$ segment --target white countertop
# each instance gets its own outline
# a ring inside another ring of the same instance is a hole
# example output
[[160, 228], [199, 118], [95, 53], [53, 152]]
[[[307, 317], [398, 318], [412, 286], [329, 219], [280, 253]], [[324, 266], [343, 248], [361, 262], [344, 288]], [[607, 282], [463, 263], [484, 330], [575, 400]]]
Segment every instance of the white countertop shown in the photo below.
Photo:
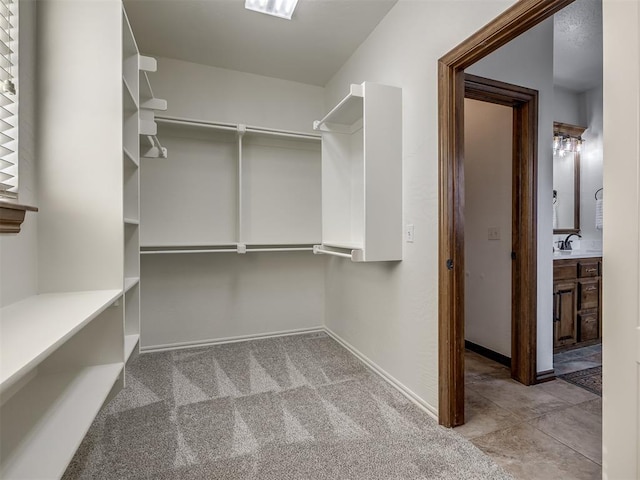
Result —
[[553, 256], [554, 260], [561, 259], [589, 258], [594, 258], [602, 256], [602, 250], [572, 250], [568, 251], [554, 250]]

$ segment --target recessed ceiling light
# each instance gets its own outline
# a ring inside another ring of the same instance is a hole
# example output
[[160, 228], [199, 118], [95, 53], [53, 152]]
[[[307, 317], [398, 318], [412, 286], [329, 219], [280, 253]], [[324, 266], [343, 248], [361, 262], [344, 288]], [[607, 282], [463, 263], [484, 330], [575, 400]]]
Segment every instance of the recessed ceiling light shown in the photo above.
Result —
[[245, 0], [245, 8], [250, 10], [291, 20], [291, 18], [298, 2], [298, 0]]

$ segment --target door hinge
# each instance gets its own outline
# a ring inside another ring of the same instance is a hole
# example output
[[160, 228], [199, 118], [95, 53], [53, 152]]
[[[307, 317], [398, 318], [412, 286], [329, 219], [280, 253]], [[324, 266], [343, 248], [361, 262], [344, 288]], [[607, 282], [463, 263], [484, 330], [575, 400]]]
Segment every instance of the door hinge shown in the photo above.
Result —
[[454, 265], [452, 259], [447, 259], [446, 264], [446, 266], [448, 270], [452, 270]]
[[512, 260], [516, 260], [516, 253], [517, 252], [513, 251], [511, 253], [511, 258]]

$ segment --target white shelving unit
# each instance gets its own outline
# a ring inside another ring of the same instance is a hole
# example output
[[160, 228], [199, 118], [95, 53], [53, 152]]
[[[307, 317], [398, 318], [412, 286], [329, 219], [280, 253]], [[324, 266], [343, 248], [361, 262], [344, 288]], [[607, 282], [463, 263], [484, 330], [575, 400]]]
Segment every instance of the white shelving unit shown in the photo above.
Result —
[[[124, 46], [121, 29], [123, 18], [121, 1], [99, 2], [46, 2], [38, 6], [38, 28], [47, 32], [46, 39], [38, 40], [37, 85], [39, 130], [36, 155], [42, 168], [38, 170], [38, 201], [45, 206], [38, 213], [37, 250], [38, 264], [37, 275], [38, 293], [0, 310], [0, 478], [60, 478], [104, 401], [122, 387], [124, 360], [123, 246], [124, 215], [137, 219], [124, 203], [129, 194], [123, 181], [125, 165], [134, 165], [136, 151], [134, 143], [123, 144], [123, 133], [136, 125], [138, 84], [129, 80], [129, 72], [138, 68], [130, 56], [123, 59]], [[50, 85], [66, 85], [54, 95], [48, 95]], [[67, 181], [63, 172], [72, 172], [73, 181]], [[70, 64], [82, 65], [82, 69], [68, 69]], [[89, 51], [101, 54], [87, 57]]]
[[169, 159], [144, 160], [142, 164], [141, 187], [141, 242], [143, 254], [156, 253], [254, 252], [311, 250], [321, 237], [321, 185], [320, 136], [305, 133], [173, 117], [156, 117], [163, 143], [172, 153]]
[[[144, 157], [167, 157], [167, 151], [160, 143], [157, 137], [157, 126], [154, 118], [156, 110], [164, 110], [168, 107], [166, 101], [155, 97], [149, 81], [148, 73], [157, 71], [157, 63], [155, 59], [140, 55], [135, 39], [124, 9], [122, 18], [123, 26], [123, 96], [123, 156], [124, 276], [124, 361], [126, 362], [134, 350], [139, 346], [140, 326], [140, 167], [141, 150]], [[141, 145], [151, 142], [151, 148], [146, 148]]]
[[321, 120], [314, 122], [314, 129], [322, 132], [322, 243], [314, 246], [314, 252], [348, 258], [358, 262], [402, 260], [402, 96], [400, 88], [367, 82], [360, 85], [351, 85], [350, 93]]

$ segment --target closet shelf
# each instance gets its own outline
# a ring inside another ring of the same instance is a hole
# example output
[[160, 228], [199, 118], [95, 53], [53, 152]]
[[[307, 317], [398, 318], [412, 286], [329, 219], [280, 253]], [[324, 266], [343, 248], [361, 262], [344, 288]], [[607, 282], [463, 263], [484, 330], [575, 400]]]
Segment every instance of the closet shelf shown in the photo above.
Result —
[[129, 359], [135, 348], [138, 344], [139, 340], [139, 334], [132, 334], [130, 335], [125, 335], [125, 343], [124, 347], [125, 359], [125, 363]]
[[126, 277], [124, 280], [124, 290], [125, 294], [127, 292], [137, 284], [139, 283], [139, 277]]
[[139, 221], [138, 219], [130, 218], [126, 218], [125, 216], [124, 221], [125, 225], [139, 225]]
[[156, 120], [158, 124], [174, 125], [218, 130], [236, 132], [244, 136], [249, 136], [254, 135], [275, 136], [321, 142], [321, 136], [317, 134], [277, 129], [273, 129], [262, 127], [252, 126], [241, 124], [236, 124], [217, 122], [213, 122], [182, 117], [162, 116], [156, 116]]
[[123, 153], [126, 160], [129, 161], [132, 166], [136, 168], [139, 166], [137, 161], [133, 155], [127, 148], [123, 146]]
[[320, 120], [314, 122], [314, 130], [337, 131], [344, 131], [344, 133], [351, 133], [362, 126], [363, 111], [364, 89], [362, 85], [352, 84], [350, 88], [350, 93], [342, 100], [324, 117]]
[[0, 363], [2, 367], [0, 374], [0, 392], [5, 390], [36, 366], [51, 353], [118, 299], [122, 295], [122, 290], [100, 290], [36, 295], [0, 309]]
[[134, 95], [131, 87], [126, 79], [123, 75], [122, 81], [123, 79], [123, 105], [125, 113], [135, 113], [138, 109], [138, 100]]
[[[0, 436], [1, 478], [60, 478], [123, 369], [123, 363], [114, 363], [87, 367], [62, 373], [38, 375], [1, 407], [2, 425]], [[48, 321], [49, 326], [58, 322]], [[28, 342], [15, 345], [25, 346]], [[67, 315], [59, 315], [60, 320]], [[31, 335], [38, 330], [32, 330]]]

